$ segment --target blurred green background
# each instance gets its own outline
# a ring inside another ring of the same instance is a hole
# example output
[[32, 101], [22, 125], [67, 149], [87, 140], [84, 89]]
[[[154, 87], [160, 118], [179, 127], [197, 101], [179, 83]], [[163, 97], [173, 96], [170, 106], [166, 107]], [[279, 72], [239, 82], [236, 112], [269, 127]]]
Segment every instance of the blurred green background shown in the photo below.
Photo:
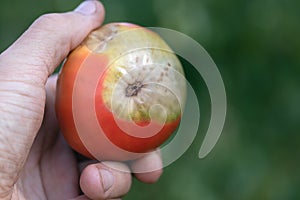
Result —
[[[201, 115], [202, 119], [198, 136], [192, 145], [182, 157], [170, 166], [166, 167], [163, 175], [157, 184], [151, 185], [144, 184], [134, 181], [131, 191], [124, 199], [163, 200], [167, 199], [178, 200], [291, 200], [300, 199], [300, 98], [300, 23], [300, 0], [254, 0], [250, 1], [236, 0], [207, 0], [203, 1], [195, 0], [155, 0], [151, 1], [131, 0], [103, 0], [106, 10], [106, 22], [119, 21], [127, 21], [146, 26], [155, 26], [169, 28], [185, 33], [199, 42], [208, 52], [214, 60], [222, 75], [226, 89], [228, 101], [227, 119], [223, 133], [217, 145], [209, 156], [201, 160], [197, 156], [203, 138], [208, 125], [210, 114], [209, 96], [201, 78], [194, 78], [189, 72], [187, 75], [191, 82], [200, 82], [196, 88], [200, 100]], [[39, 15], [50, 12], [61, 12], [75, 8], [80, 0], [26, 0], [1, 0], [0, 7], [0, 51], [6, 49]], [[188, 73], [190, 67], [187, 63], [185, 67]]]

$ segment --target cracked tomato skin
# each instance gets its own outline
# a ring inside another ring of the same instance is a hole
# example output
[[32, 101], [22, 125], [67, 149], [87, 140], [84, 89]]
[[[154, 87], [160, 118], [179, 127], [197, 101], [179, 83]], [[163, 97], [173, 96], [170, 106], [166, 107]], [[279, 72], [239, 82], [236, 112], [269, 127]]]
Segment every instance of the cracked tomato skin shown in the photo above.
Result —
[[[108, 41], [106, 46], [100, 50], [95, 49], [90, 43], [99, 42], [99, 38], [94, 39], [90, 36], [91, 39], [87, 39], [68, 56], [60, 72], [57, 84], [56, 105], [56, 112], [58, 121], [62, 132], [67, 142], [74, 150], [87, 157], [100, 160], [112, 160], [121, 161], [132, 160], [140, 157], [146, 153], [153, 150], [158, 147], [169, 138], [179, 125], [181, 117], [181, 113], [170, 116], [166, 122], [161, 124], [159, 120], [151, 120], [146, 117], [135, 117], [141, 112], [137, 109], [132, 115], [135, 122], [129, 120], [123, 116], [119, 117], [114, 116], [112, 105], [108, 105], [107, 99], [112, 98], [111, 91], [107, 92], [107, 83], [114, 85], [117, 83], [109, 80], [116, 75], [109, 69], [114, 68], [114, 64], [109, 64], [117, 52], [115, 46]], [[106, 27], [113, 26], [114, 32], [142, 28], [136, 25], [121, 23], [107, 24]], [[142, 133], [139, 128], [134, 128], [138, 124], [140, 128], [152, 122], [152, 130], [159, 130], [157, 133], [148, 137], [140, 137]], [[148, 30], [143, 28], [141, 33], [147, 36], [147, 34], [157, 39], [155, 34]], [[96, 82], [91, 83], [90, 79], [97, 73], [101, 75]], [[104, 38], [111, 34], [104, 29], [101, 33]], [[119, 124], [128, 128], [132, 132], [129, 134], [120, 127]], [[90, 105], [87, 101], [91, 102], [93, 109], [86, 109]], [[117, 44], [122, 46], [126, 45], [119, 41]], [[151, 58], [150, 54], [151, 60], [155, 59], [155, 55]], [[96, 121], [90, 119], [94, 117]], [[133, 122], [135, 126], [132, 126]]]

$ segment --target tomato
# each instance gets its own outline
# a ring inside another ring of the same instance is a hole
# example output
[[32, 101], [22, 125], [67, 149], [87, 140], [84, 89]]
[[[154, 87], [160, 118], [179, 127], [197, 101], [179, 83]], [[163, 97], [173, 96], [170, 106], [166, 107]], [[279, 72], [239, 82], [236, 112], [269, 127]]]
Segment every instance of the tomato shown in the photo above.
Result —
[[110, 23], [94, 31], [69, 55], [60, 72], [57, 84], [56, 111], [61, 130], [68, 144], [76, 151], [88, 157], [100, 160], [113, 160], [122, 161], [135, 159], [155, 149], [168, 139], [178, 126], [180, 122], [185, 93], [185, 82], [178, 78], [178, 74], [184, 76], [182, 67], [176, 56], [162, 39], [155, 33], [145, 28], [133, 24], [123, 23]]

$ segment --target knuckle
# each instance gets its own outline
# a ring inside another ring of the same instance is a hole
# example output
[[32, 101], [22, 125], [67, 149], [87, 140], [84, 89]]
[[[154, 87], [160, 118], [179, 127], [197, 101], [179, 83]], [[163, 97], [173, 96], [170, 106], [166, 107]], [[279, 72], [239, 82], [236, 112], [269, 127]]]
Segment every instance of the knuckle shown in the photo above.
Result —
[[42, 15], [34, 22], [34, 25], [43, 26], [47, 26], [48, 28], [49, 24], [54, 24], [55, 26], [55, 23], [61, 20], [62, 16], [60, 14], [54, 13], [50, 13]]
[[36, 32], [41, 33], [39, 32], [46, 33], [44, 32], [49, 33], [48, 35], [50, 36], [64, 29], [61, 27], [66, 25], [63, 23], [61, 23], [65, 21], [65, 16], [64, 14], [54, 13], [49, 13], [47, 14], [42, 15], [38, 18], [37, 18], [31, 26], [31, 30], [36, 30]]

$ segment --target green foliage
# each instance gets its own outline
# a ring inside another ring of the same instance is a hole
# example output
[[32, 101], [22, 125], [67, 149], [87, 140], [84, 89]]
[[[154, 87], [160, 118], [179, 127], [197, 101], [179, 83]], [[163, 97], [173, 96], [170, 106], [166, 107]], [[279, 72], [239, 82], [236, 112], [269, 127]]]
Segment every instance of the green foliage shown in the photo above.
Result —
[[[204, 46], [216, 63], [223, 77], [228, 97], [228, 109], [226, 125], [220, 140], [214, 150], [207, 158], [200, 160], [197, 156], [210, 116], [209, 107], [209, 98], [204, 83], [199, 84], [200, 97], [204, 97], [200, 104], [202, 120], [199, 135], [186, 153], [176, 162], [165, 168], [165, 172], [158, 183], [153, 185], [147, 185], [134, 181], [132, 189], [126, 199], [138, 199], [207, 200], [292, 200], [300, 199], [300, 194], [299, 190], [300, 180], [299, 170], [300, 166], [300, 129], [299, 125], [300, 115], [300, 39], [299, 13], [300, 1], [296, 0], [254, 0], [250, 1], [236, 0], [223, 1], [219, 0], [189, 0], [185, 1], [175, 0], [155, 0], [151, 1], [131, 0], [103, 0], [106, 10], [106, 22], [119, 21], [127, 21], [146, 26], [154, 26], [170, 28], [184, 33], [195, 39]], [[0, 4], [0, 51], [6, 49], [39, 15], [49, 12], [60, 12], [73, 9], [80, 1], [56, 0], [29, 0], [25, 1], [17, 0], [2, 0]], [[195, 81], [192, 75], [189, 75], [191, 82]]]

